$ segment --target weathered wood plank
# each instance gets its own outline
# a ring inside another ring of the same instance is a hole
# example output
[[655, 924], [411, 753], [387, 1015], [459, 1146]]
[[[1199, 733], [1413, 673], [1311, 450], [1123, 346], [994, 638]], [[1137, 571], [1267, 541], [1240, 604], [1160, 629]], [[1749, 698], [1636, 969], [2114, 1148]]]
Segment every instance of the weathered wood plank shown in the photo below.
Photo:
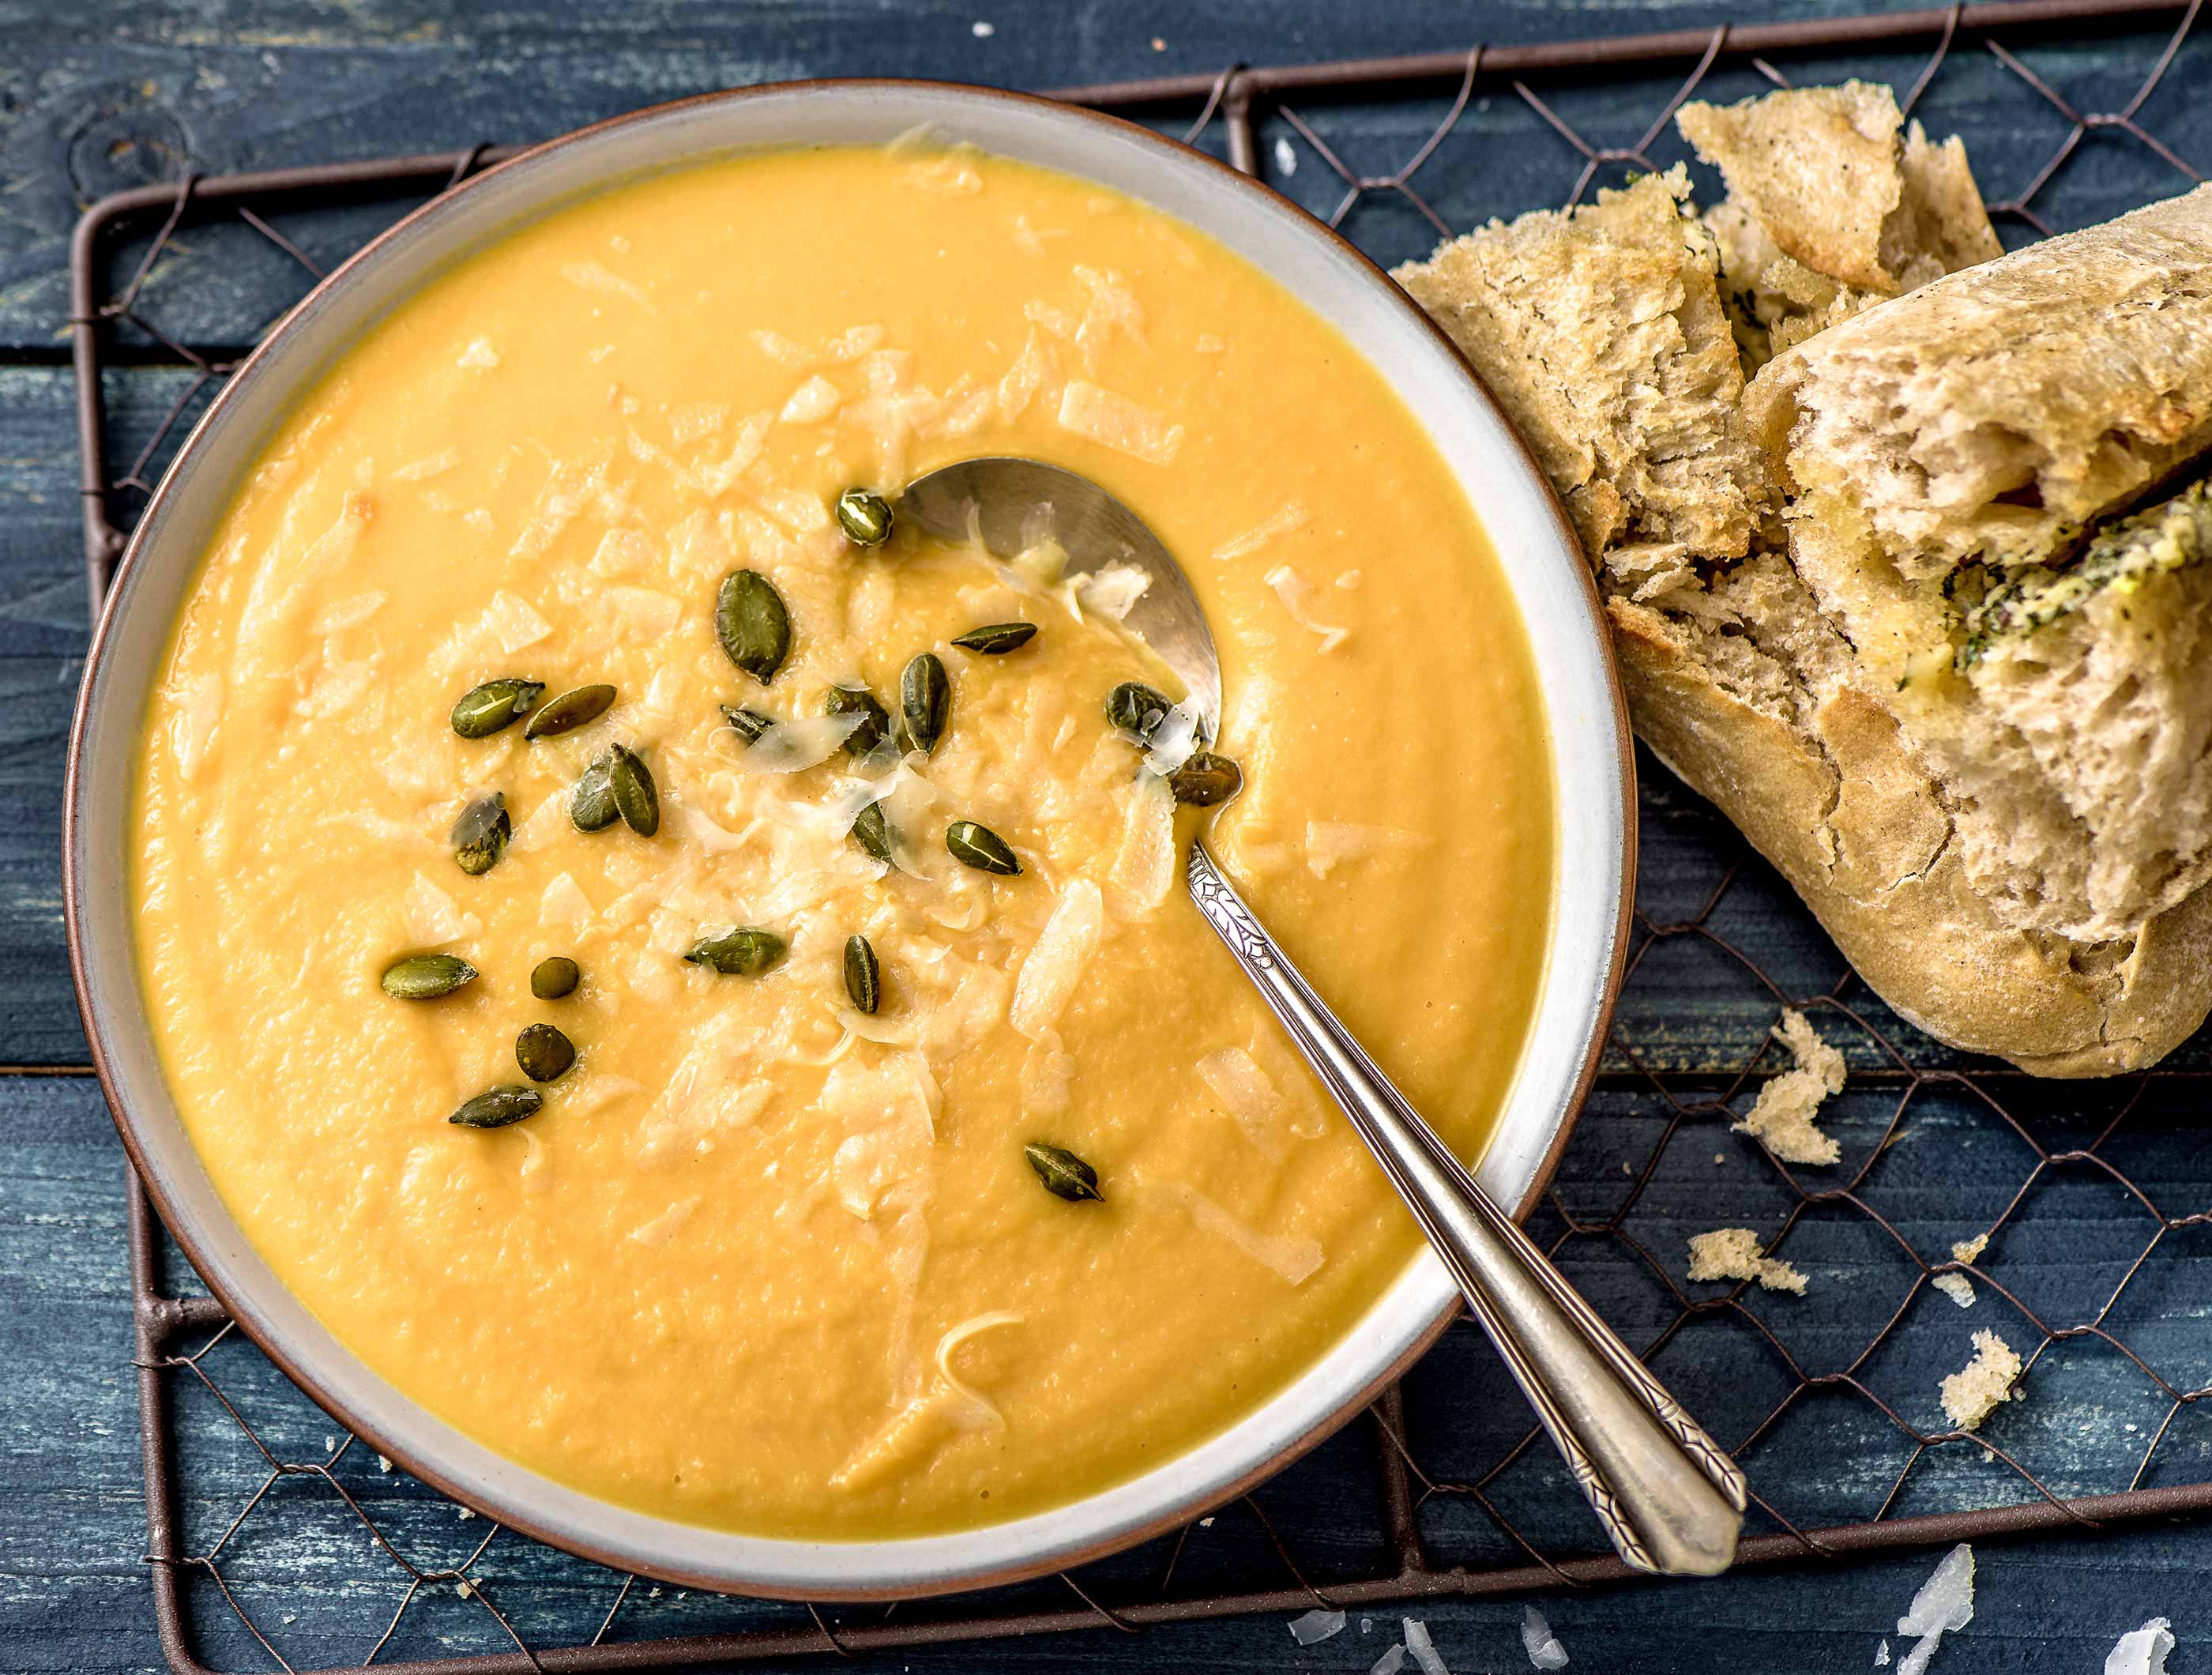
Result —
[[[238, 23], [216, 32], [188, 9], [152, 9], [117, 40], [90, 19], [43, 33], [0, 70], [0, 176], [10, 184], [0, 223], [0, 348], [57, 353], [67, 308], [61, 268], [70, 225], [82, 205], [107, 191], [202, 173], [540, 138], [659, 98], [792, 76], [885, 70], [1033, 88], [1217, 65], [1469, 46], [1459, 19], [1401, 3], [1332, 16], [1328, 28], [1290, 27], [1261, 0], [1205, 9], [1156, 25], [1112, 14], [1080, 15], [1073, 30], [1013, 10], [979, 40], [975, 7], [942, 1], [896, 12], [851, 1], [782, 10], [772, 32], [738, 8], [624, 8], [624, 28], [549, 24], [544, 9], [437, 17], [401, 3], [348, 7], [303, 25], [285, 5], [250, 5]], [[1582, 159], [1506, 86], [1489, 84], [1418, 180], [1450, 226], [1556, 202], [1571, 187]], [[297, 268], [275, 249], [202, 230], [186, 235], [147, 290], [148, 310], [173, 334], [226, 344], [251, 341], [296, 293]], [[2019, 191], [2067, 132], [2063, 119], [1984, 52], [1968, 45], [1936, 80], [1923, 109], [1933, 127], [1964, 132], [1993, 198]], [[1356, 173], [1387, 175], [1413, 155], [1449, 102], [1442, 96], [1382, 104], [1307, 102], [1301, 107]], [[2058, 225], [2080, 224], [2132, 204], [2162, 174], [2131, 137], [2095, 137], [2039, 202]], [[2122, 103], [2156, 53], [2156, 29], [2128, 28], [2078, 44], [2024, 48], [2038, 70], [2088, 108]], [[1548, 102], [1599, 146], [1632, 145], [1679, 81], [1680, 65], [1643, 76], [1544, 87]], [[2194, 43], [2142, 119], [2197, 167], [2212, 166], [2212, 113], [2183, 94], [2212, 49]], [[1262, 134], [1270, 180], [1318, 212], [1334, 209], [1342, 186], [1287, 125], [1272, 119]], [[1425, 250], [1433, 232], [1410, 205], [1383, 193], [1354, 212], [1349, 228], [1386, 261]], [[1491, 45], [1559, 37], [1577, 23], [1538, 0], [1486, 7], [1482, 29]], [[1906, 52], [1783, 62], [1800, 79], [1861, 74], [1909, 83], [1924, 55]], [[349, 253], [382, 210], [314, 223], [279, 218], [320, 262]], [[1727, 9], [1703, 3], [1638, 13], [1636, 27], [1717, 24]], [[1730, 66], [1712, 79], [1716, 96], [1735, 96], [1765, 86], [1750, 69]], [[1688, 154], [1671, 131], [1650, 152], [1661, 165]]]
[[[1717, 21], [1713, 4], [1572, 9], [1511, 0], [1473, 15], [1399, 0], [1344, 9], [1238, 0], [1189, 12], [1006, 3], [634, 4], [610, 13], [543, 0], [454, 18], [424, 0], [240, 0], [221, 13], [177, 0], [33, 16], [0, 10], [0, 358], [58, 360], [63, 241], [83, 198], [190, 167], [226, 169], [538, 136], [661, 96], [771, 76], [890, 69], [1031, 86], [1227, 64], [1449, 46], [1477, 26], [1493, 41]], [[146, 1599], [118, 1151], [95, 1092], [83, 1081], [0, 1077], [0, 1361], [7, 1398], [0, 1430], [0, 1668], [70, 1672], [157, 1668]], [[53, 795], [83, 620], [66, 373], [0, 368], [0, 782], [17, 817], [0, 837], [0, 1020], [9, 1061], [82, 1056], [60, 954]], [[1723, 1666], [1783, 1674], [1864, 1666], [1934, 1560], [1911, 1553], [1856, 1565], [1550, 1597], [1540, 1602], [1580, 1667], [1705, 1675]], [[2191, 1636], [2191, 1588], [2212, 1557], [2212, 1531], [2187, 1526], [1982, 1548], [1977, 1619], [1947, 1657], [1961, 1668], [2094, 1669], [2118, 1634], [2158, 1613]], [[369, 1617], [398, 1603], [395, 1577], [326, 1493], [302, 1482], [252, 1523], [234, 1558], [241, 1597], [296, 1662], [359, 1657]], [[1923, 1258], [1995, 1216], [2028, 1166], [2027, 1148], [1967, 1100], [1918, 1095], [1865, 1193]], [[1197, 1625], [1127, 1641], [1110, 1632], [867, 1660], [866, 1666], [1097, 1671], [1132, 1666], [1364, 1670], [1398, 1633], [1395, 1614], [1356, 1614], [1343, 1636], [1301, 1650], [1276, 1620]], [[2068, 1488], [2106, 1488], [2154, 1416], [2134, 1367], [2091, 1343], [2046, 1361], [1991, 1434]], [[1623, 1005], [1620, 1032], [1644, 1061], [1672, 1069], [1733, 1069], [1756, 1047], [1774, 1000], [1728, 958], [1686, 941], [1656, 950]], [[1984, 1263], [2052, 1320], [2079, 1318], [2149, 1224], [2078, 1166], [2039, 1189]], [[1806, 1300], [1757, 1294], [1746, 1305], [1811, 1367], [1840, 1365], [1913, 1270], [1856, 1212], [1818, 1211], [1784, 1246], [1814, 1279]], [[1716, 1109], [1690, 1118], [1623, 1223], [1680, 1283], [1687, 1233], [1731, 1222], [1774, 1231], [1793, 1200]], [[1579, 160], [1510, 94], [1480, 100], [1419, 180], [1452, 224], [1553, 200]], [[1796, 1516], [1853, 1516], [1899, 1452], [1896, 1429], [1854, 1397], [1786, 1422], [1752, 1457]], [[1480, 1470], [1520, 1419], [1492, 1361], [1462, 1328], [1410, 1386], [1420, 1459], [1439, 1474]], [[2017, 190], [2065, 130], [1977, 47], [1933, 86], [1929, 125], [1965, 131], [1993, 196]], [[1322, 1581], [1376, 1562], [1358, 1427], [1258, 1497]], [[2177, 1383], [2212, 1378], [2202, 1324], [2212, 1233], [2169, 1234], [2112, 1314], [2116, 1329]], [[217, 341], [246, 342], [290, 297], [293, 275], [198, 234], [154, 288], [160, 318]], [[1737, 845], [1712, 812], [1656, 771], [1646, 776], [1644, 904], [1656, 922], [1692, 916], [1730, 865]], [[1577, 1216], [1601, 1221], [1620, 1205], [1664, 1127], [1664, 1104], [1628, 1085], [1601, 1094], [1571, 1147], [1559, 1191]], [[1701, 1318], [1661, 1358], [1662, 1371], [1729, 1437], [1782, 1387], [1772, 1355], [1719, 1315]], [[1833, 982], [1836, 957], [1784, 890], [1754, 862], [1713, 921], [1796, 996]], [[1972, 1325], [2018, 1331], [2019, 1313], [1986, 1288], [1972, 1313], [1923, 1294], [1900, 1347], [1869, 1362], [1869, 1382], [1916, 1422], [1933, 1422], [1932, 1388]], [[484, 1573], [534, 1637], [586, 1633], [611, 1593], [599, 1572], [503, 1538]], [[2192, 1112], [2177, 1096], [2130, 1120], [2106, 1154], [2154, 1179], [2166, 1214], [2203, 1209], [2212, 1191]], [[218, 1531], [256, 1481], [257, 1459], [211, 1400], [179, 1400], [191, 1531]], [[337, 1469], [421, 1563], [458, 1557], [479, 1526], [355, 1449]], [[224, 1346], [216, 1374], [290, 1458], [319, 1458], [333, 1427], [241, 1345]], [[2088, 141], [2049, 200], [2062, 224], [2107, 213], [2161, 178], [2122, 134]], [[1303, 109], [1358, 171], [1387, 173], [1425, 135], [1442, 100], [1420, 107]], [[1518, 1600], [1424, 1607], [1446, 1662], [1460, 1671], [1521, 1666]], [[2134, 33], [2027, 57], [2064, 91], [2107, 108], [2122, 101], [2153, 42]], [[1178, 1586], [1216, 1587], [1279, 1573], [1249, 1515], [1228, 1511], [1184, 1550]], [[1565, 1260], [1613, 1319], [1648, 1333], [1673, 1312], [1658, 1280], [1579, 1240]], [[615, 1638], [793, 1618], [794, 1612], [641, 1587], [623, 1608]], [[1632, 142], [1663, 99], [1664, 76], [1559, 92], [1555, 107], [1601, 144]], [[2189, 97], [2207, 62], [2195, 46], [2143, 116], [2199, 167], [2212, 161], [2212, 106]], [[418, 1655], [498, 1645], [481, 1610], [445, 1591], [410, 1613], [394, 1651]], [[2045, 1146], [2086, 1143], [2110, 1108], [2100, 1089], [2008, 1090]], [[1589, 1530], [1534, 1460], [1500, 1481], [1498, 1503], [1534, 1530], [1579, 1544]], [[1911, 1510], [1972, 1502], [2005, 1470], [1954, 1447], [1918, 1466], [1905, 1491]], [[125, 460], [179, 389], [173, 375], [128, 371], [111, 381]], [[1273, 179], [1323, 210], [1337, 194], [1315, 155], [1277, 119], [1261, 135]], [[1425, 1514], [1438, 1551], [1482, 1562], [1509, 1550], [1462, 1498], [1442, 1497]], [[1410, 208], [1378, 198], [1354, 210], [1351, 229], [1387, 259], [1419, 250], [1429, 233]], [[1832, 1119], [1851, 1166], [1878, 1142], [1893, 1096], [1858, 1086]], [[203, 1649], [221, 1667], [267, 1666], [216, 1603]], [[319, 257], [343, 253], [372, 216], [287, 220]], [[2202, 1475], [2212, 1435], [2191, 1410], [2170, 1445], [2169, 1481]], [[1148, 1589], [1164, 1558], [1155, 1549], [1116, 1562], [1102, 1587], [1109, 1600]], [[1848, 66], [1907, 81], [1909, 53]], [[1875, 1057], [1847, 1026], [1828, 1026], [1859, 1063]], [[1775, 15], [1815, 15], [1848, 5], [1799, 0]], [[1064, 1605], [1055, 1583], [1023, 1597]]]

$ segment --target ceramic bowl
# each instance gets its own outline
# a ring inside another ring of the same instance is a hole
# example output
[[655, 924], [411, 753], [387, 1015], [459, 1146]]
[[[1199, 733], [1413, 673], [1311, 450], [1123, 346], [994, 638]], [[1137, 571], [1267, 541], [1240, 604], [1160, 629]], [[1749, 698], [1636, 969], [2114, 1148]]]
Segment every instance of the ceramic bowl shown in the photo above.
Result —
[[161, 1073], [134, 972], [125, 878], [133, 759], [171, 623], [238, 479], [301, 393], [369, 326], [429, 278], [521, 222], [625, 178], [741, 148], [884, 143], [914, 128], [1119, 189], [1200, 228], [1276, 277], [1382, 370], [1450, 465], [1503, 557], [1544, 685], [1560, 827], [1550, 945], [1531, 1041], [1479, 1172], [1494, 1197], [1525, 1209], [1548, 1176], [1595, 1061], [1620, 970], [1632, 869], [1633, 809], [1625, 713], [1586, 563], [1547, 485], [1495, 405], [1449, 344], [1379, 269], [1299, 208], [1218, 162], [1132, 124], [1032, 98], [938, 83], [827, 82], [763, 87], [657, 107], [553, 141], [447, 193], [388, 231], [313, 290], [228, 382], [154, 496], [115, 582], [88, 660], [72, 741], [65, 827], [67, 910], [77, 992], [99, 1071], [122, 1136], [166, 1223], [240, 1325], [321, 1407], [372, 1447], [483, 1514], [613, 1567], [702, 1587], [821, 1599], [889, 1598], [1005, 1582], [1097, 1556], [1168, 1528], [1239, 1492], [1318, 1441], [1371, 1399], [1439, 1334], [1458, 1301], [1442, 1265], [1425, 1255], [1301, 1376], [1254, 1411], [1185, 1453], [1073, 1505], [959, 1533], [855, 1544], [762, 1538], [687, 1526], [609, 1504], [526, 1471], [436, 1419], [377, 1376], [285, 1290], [228, 1214], [191, 1147]]

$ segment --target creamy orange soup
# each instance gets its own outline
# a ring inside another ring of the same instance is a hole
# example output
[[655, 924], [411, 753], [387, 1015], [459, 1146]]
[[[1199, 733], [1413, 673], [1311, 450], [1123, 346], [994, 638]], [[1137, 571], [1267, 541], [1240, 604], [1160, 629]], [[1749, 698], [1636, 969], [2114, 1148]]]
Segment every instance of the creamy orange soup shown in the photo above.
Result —
[[[1408, 1216], [1182, 891], [1176, 848], [1197, 830], [1374, 1056], [1468, 1156], [1479, 1153], [1519, 1059], [1543, 960], [1554, 829], [1541, 699], [1499, 562], [1437, 454], [1378, 375], [1280, 286], [1186, 225], [1085, 183], [973, 154], [824, 149], [747, 156], [630, 183], [509, 233], [398, 308], [309, 393], [244, 484], [184, 608], [145, 731], [133, 890], [141, 973], [169, 1080], [207, 1169], [259, 1252], [339, 1338], [411, 1398], [499, 1452], [573, 1486], [658, 1514], [755, 1533], [857, 1538], [957, 1529], [1061, 1503], [1163, 1462], [1251, 1409], [1313, 1361], [1400, 1273], [1417, 1243]], [[1226, 699], [1216, 753], [1239, 766], [1242, 793], [1221, 808], [1179, 807], [1162, 774], [1186, 748], [1110, 727], [1107, 694], [1132, 679], [1182, 693], [1117, 624], [1115, 591], [1069, 588], [1046, 549], [1012, 564], [911, 537], [856, 545], [832, 509], [856, 485], [884, 496], [937, 465], [981, 454], [1028, 454], [1088, 473], [1135, 508], [1188, 566], [1220, 643]], [[902, 672], [925, 652], [939, 660], [949, 700], [936, 748], [866, 750], [822, 722], [832, 685], [867, 688], [897, 718]], [[588, 684], [615, 688], [611, 708], [568, 732], [458, 734], [456, 701], [491, 680], [519, 680], [517, 716]], [[717, 633], [720, 590], [753, 570], [786, 607], [790, 646], [765, 682], [738, 667]], [[659, 818], [579, 829], [576, 786], [620, 744], [653, 783]], [[441, 999], [388, 995], [382, 974], [419, 954], [449, 954], [476, 975]], [[518, 1067], [517, 1037], [540, 1025], [574, 1046], [574, 1067], [540, 1084]], [[1055, 1196], [1028, 1147], [1052, 1145], [1095, 1174], [1097, 1197]], [[983, 827], [1019, 872], [977, 871], [947, 849], [954, 821]], [[737, 927], [768, 932], [731, 972], [686, 956]], [[864, 1013], [845, 975], [851, 937], [873, 950], [881, 1000]], [[1001, 655], [953, 643], [974, 628], [1015, 621], [1038, 631]], [[557, 955], [581, 970], [573, 994], [538, 998], [532, 970]], [[890, 865], [847, 833], [871, 805], [897, 843]], [[484, 809], [481, 872], [457, 864], [456, 819]], [[478, 1129], [448, 1119], [494, 1087], [516, 1121]], [[752, 745], [724, 706], [776, 725]]]

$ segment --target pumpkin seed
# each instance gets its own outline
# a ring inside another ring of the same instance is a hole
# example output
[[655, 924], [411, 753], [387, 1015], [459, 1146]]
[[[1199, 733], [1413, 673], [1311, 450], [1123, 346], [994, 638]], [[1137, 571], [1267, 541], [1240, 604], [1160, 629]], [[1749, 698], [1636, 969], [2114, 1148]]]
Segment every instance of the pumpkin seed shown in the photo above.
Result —
[[910, 661], [902, 673], [900, 686], [902, 733], [908, 747], [932, 753], [945, 731], [951, 698], [949, 679], [941, 661], [933, 653], [922, 653]]
[[764, 685], [770, 682], [789, 653], [792, 636], [788, 612], [781, 596], [768, 578], [756, 571], [743, 569], [726, 575], [720, 586], [716, 607], [716, 629], [722, 649], [736, 666]]
[[890, 716], [878, 699], [866, 687], [832, 685], [825, 696], [825, 712], [831, 716], [859, 715], [862, 719], [844, 741], [843, 747], [848, 756], [855, 758], [864, 756], [883, 741], [890, 728]]
[[1168, 778], [1176, 802], [1206, 807], [1223, 803], [1237, 794], [1242, 786], [1242, 770], [1234, 760], [1201, 750], [1192, 754]]
[[614, 797], [611, 782], [612, 755], [611, 751], [603, 753], [592, 762], [577, 781], [572, 795], [571, 813], [573, 824], [580, 831], [592, 833], [606, 828], [621, 816]]
[[720, 707], [726, 723], [737, 732], [744, 744], [749, 746], [757, 741], [775, 723], [775, 718], [746, 708], [725, 704]]
[[855, 818], [848, 834], [867, 854], [887, 865], [895, 864], [893, 838], [880, 801], [869, 803]]
[[562, 1031], [550, 1024], [537, 1023], [526, 1027], [517, 1038], [514, 1051], [518, 1065], [532, 1081], [543, 1083], [556, 1081], [574, 1065], [577, 1055], [574, 1045]]
[[560, 735], [585, 725], [604, 714], [614, 703], [617, 691], [612, 685], [595, 684], [573, 689], [548, 702], [532, 716], [525, 730], [526, 740]]
[[531, 990], [534, 997], [542, 1000], [563, 999], [575, 990], [580, 982], [580, 969], [574, 959], [562, 956], [552, 956], [540, 962], [533, 968], [531, 977]]
[[769, 970], [782, 959], [788, 946], [783, 938], [766, 929], [740, 927], [711, 936], [702, 936], [684, 957], [688, 962], [708, 966], [719, 972], [730, 975], [757, 976]]
[[458, 865], [465, 874], [476, 877], [489, 870], [503, 856], [513, 830], [503, 793], [494, 792], [469, 802], [449, 832]]
[[836, 503], [836, 515], [847, 537], [857, 545], [867, 547], [881, 546], [890, 538], [895, 523], [892, 508], [884, 497], [866, 489], [853, 488], [840, 495]]
[[862, 1014], [874, 1014], [880, 1003], [880, 974], [878, 963], [871, 944], [864, 935], [854, 935], [845, 944], [843, 958], [843, 973], [846, 990], [855, 1008]]
[[1173, 705], [1164, 695], [1142, 683], [1132, 681], [1118, 684], [1109, 695], [1104, 710], [1110, 727], [1141, 738], [1148, 743]]
[[490, 736], [524, 716], [545, 691], [544, 683], [520, 678], [501, 678], [482, 683], [463, 696], [453, 707], [449, 716], [453, 730], [462, 738], [475, 740]]
[[440, 953], [420, 953], [404, 957], [385, 969], [380, 977], [380, 986], [388, 996], [406, 1000], [434, 999], [448, 995], [473, 980], [479, 974], [467, 962], [453, 955]]
[[544, 1097], [535, 1087], [501, 1083], [466, 1101], [447, 1118], [450, 1124], [474, 1129], [494, 1129], [507, 1126], [535, 1114], [544, 1106]]
[[648, 838], [656, 834], [660, 819], [657, 789], [649, 770], [639, 757], [622, 744], [614, 744], [610, 749], [610, 783], [611, 797], [623, 819], [635, 833]]
[[1024, 1147], [1024, 1157], [1047, 1191], [1054, 1196], [1070, 1202], [1104, 1202], [1096, 1170], [1079, 1156], [1063, 1148], [1040, 1142], [1031, 1142]]
[[986, 655], [1003, 655], [1027, 644], [1038, 632], [1036, 625], [1029, 622], [1016, 621], [978, 627], [954, 638], [952, 643], [965, 649]]
[[973, 821], [954, 821], [946, 828], [946, 848], [955, 859], [971, 868], [997, 875], [1014, 875], [1021, 873], [1020, 864], [1009, 846], [992, 831]]

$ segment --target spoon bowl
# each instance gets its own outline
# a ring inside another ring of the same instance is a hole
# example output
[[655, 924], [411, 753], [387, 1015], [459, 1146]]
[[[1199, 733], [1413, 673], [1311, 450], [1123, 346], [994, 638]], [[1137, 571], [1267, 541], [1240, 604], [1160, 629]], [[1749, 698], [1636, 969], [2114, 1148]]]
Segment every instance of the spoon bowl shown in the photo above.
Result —
[[[1443, 1144], [1322, 1001], [1197, 841], [1185, 867], [1189, 892], [1370, 1149], [1413, 1212], [1563, 1457], [1622, 1559], [1638, 1569], [1677, 1574], [1715, 1574], [1732, 1563], [1747, 1495], [1735, 1465], [1680, 1408]], [[1031, 460], [1002, 456], [970, 459], [928, 473], [908, 488], [900, 515], [927, 534], [949, 542], [977, 541], [1005, 560], [1051, 539], [1066, 551], [1065, 576], [1094, 576], [1120, 566], [1140, 570], [1146, 584], [1121, 621], [1184, 681], [1208, 742], [1217, 737], [1221, 695], [1218, 654], [1194, 588], [1168, 548], [1127, 505], [1080, 474]]]
[[1077, 579], [1115, 568], [1136, 569], [1147, 582], [1121, 624], [1150, 648], [1186, 685], [1188, 702], [1209, 740], [1218, 735], [1222, 697], [1219, 660], [1207, 619], [1186, 574], [1159, 539], [1127, 506], [1091, 480], [1066, 468], [1018, 456], [984, 456], [961, 461], [929, 472], [908, 485], [898, 501], [899, 519], [933, 539], [952, 544], [978, 542], [996, 557], [1009, 561], [1046, 540], [1056, 541], [1067, 557], [1062, 576]]

